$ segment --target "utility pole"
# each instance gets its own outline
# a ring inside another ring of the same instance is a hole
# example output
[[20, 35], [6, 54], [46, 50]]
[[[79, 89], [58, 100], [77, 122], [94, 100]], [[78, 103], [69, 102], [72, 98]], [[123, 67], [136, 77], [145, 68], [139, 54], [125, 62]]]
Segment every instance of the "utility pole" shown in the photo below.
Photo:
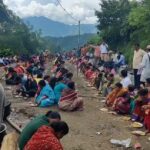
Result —
[[[80, 31], [81, 21], [79, 19], [78, 24], [78, 52], [80, 49], [80, 33], [81, 35]], [[78, 74], [79, 70], [78, 71], [79, 67], [78, 69], [78, 63], [77, 66], [77, 76], [78, 78]]]

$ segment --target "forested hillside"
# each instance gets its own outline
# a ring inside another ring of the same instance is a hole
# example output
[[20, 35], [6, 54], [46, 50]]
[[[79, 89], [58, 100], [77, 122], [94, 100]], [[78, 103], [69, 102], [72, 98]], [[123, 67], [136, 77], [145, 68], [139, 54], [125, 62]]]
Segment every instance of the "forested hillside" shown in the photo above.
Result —
[[[49, 37], [44, 37], [43, 40], [44, 38], [45, 45], [46, 47], [44, 48], [48, 48], [50, 47], [54, 48], [55, 51], [62, 50], [72, 50], [74, 48], [78, 48], [78, 35], [74, 36], [70, 36], [57, 38], [51, 37], [47, 36]], [[82, 46], [88, 42], [95, 34], [84, 34], [80, 36], [80, 46]]]
[[4, 56], [5, 55], [13, 54], [28, 53], [30, 54], [37, 51], [39, 48], [40, 50], [40, 44], [39, 37], [38, 33], [32, 32], [31, 29], [24, 24], [21, 19], [13, 14], [12, 11], [8, 10], [6, 6], [4, 5], [2, 0], [0, 0], [0, 54]]
[[133, 51], [133, 47], [134, 43], [140, 43], [142, 48], [145, 48], [146, 44], [150, 44], [150, 0], [135, 1], [135, 0], [132, 1], [128, 0], [101, 0], [100, 5], [100, 11], [96, 11], [96, 14], [98, 18], [98, 29], [101, 31], [100, 34], [101, 37], [104, 37], [109, 44], [111, 48], [111, 49], [116, 50], [116, 49], [120, 50], [124, 52], [128, 59], [128, 61], [132, 61]]

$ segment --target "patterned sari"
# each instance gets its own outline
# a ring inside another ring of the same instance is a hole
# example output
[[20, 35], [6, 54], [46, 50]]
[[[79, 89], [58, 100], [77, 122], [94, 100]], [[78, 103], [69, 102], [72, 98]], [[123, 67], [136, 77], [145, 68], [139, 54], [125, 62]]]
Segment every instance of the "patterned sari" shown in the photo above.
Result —
[[116, 99], [123, 96], [124, 94], [128, 92], [128, 90], [124, 88], [119, 88], [121, 89], [115, 88], [107, 97], [106, 102], [109, 107], [113, 106]]
[[66, 111], [67, 111], [82, 110], [83, 108], [83, 102], [79, 97], [78, 99], [78, 95], [74, 90], [70, 89], [65, 89], [62, 94], [61, 98], [59, 102], [59, 109]]

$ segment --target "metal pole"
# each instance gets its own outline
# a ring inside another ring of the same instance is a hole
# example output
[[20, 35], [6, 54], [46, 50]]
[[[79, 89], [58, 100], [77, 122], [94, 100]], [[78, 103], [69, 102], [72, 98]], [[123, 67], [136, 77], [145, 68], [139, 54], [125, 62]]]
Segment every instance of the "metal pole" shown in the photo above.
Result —
[[[78, 34], [78, 52], [80, 49], [80, 27], [81, 23], [79, 19], [78, 26], [78, 31], [79, 29]], [[78, 63], [77, 66], [77, 78], [78, 76], [78, 71], [79, 73], [78, 67]]]

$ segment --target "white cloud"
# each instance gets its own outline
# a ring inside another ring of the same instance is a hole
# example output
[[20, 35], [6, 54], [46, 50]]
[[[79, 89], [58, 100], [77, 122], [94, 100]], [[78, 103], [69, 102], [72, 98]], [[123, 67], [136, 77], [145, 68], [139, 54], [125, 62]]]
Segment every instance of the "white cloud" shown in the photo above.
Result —
[[[65, 23], [72, 24], [76, 24], [76, 21], [75, 21], [63, 11], [63, 9], [58, 5], [57, 0], [4, 0], [4, 2], [8, 7], [8, 8], [12, 10], [19, 16], [23, 18], [25, 17], [34, 16], [44, 16], [56, 21], [59, 21]], [[95, 9], [96, 9], [100, 8], [98, 4], [100, 0], [61, 0], [61, 3], [64, 7], [72, 16], [78, 20], [81, 20], [82, 23], [88, 23], [92, 24], [96, 23], [97, 17], [96, 19], [95, 13]]]

